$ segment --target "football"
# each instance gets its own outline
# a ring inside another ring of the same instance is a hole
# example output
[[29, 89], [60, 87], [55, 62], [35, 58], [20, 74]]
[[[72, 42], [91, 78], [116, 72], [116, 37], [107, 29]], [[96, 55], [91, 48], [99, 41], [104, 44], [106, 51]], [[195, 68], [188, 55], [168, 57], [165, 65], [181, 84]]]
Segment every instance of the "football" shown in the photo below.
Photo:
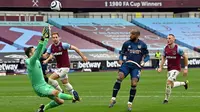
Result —
[[51, 10], [56, 11], [60, 11], [62, 7], [61, 2], [57, 0], [53, 0], [55, 1], [52, 1], [50, 6]]

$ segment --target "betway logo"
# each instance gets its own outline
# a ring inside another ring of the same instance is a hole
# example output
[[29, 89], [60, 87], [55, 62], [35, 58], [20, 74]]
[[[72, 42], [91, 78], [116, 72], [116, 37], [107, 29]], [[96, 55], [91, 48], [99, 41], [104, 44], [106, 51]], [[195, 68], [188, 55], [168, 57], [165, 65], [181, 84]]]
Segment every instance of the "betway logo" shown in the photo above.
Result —
[[55, 56], [62, 55], [62, 52], [57, 52], [52, 54]]
[[0, 70], [16, 70], [18, 68], [18, 64], [0, 64]]
[[190, 59], [192, 60], [188, 60], [188, 64], [191, 65], [200, 65], [200, 59]]
[[119, 62], [115, 61], [111, 61], [113, 62], [106, 61], [106, 65], [109, 69], [110, 68], [120, 67], [121, 65], [117, 63]]
[[101, 64], [101, 62], [90, 62], [84, 63], [78, 62], [78, 68], [100, 68]]

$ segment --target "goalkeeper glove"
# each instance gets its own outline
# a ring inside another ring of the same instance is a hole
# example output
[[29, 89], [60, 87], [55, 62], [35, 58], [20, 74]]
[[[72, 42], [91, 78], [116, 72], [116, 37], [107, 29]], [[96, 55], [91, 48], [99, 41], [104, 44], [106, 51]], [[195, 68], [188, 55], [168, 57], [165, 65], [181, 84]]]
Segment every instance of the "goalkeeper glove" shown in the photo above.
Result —
[[43, 42], [45, 38], [49, 38], [50, 37], [49, 32], [49, 28], [48, 27], [44, 27], [42, 33], [41, 41], [42, 40]]

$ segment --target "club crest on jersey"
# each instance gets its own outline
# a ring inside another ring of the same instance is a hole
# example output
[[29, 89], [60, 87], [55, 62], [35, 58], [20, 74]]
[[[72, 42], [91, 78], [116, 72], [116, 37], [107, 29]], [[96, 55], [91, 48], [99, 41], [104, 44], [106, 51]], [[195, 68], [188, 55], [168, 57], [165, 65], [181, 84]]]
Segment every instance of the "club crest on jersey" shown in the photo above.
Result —
[[58, 48], [60, 52], [62, 49], [61, 47]]
[[139, 48], [137, 49], [141, 49], [141, 45], [136, 46]]
[[131, 48], [131, 45], [129, 45], [128, 48]]
[[176, 55], [176, 51], [173, 51], [173, 55]]

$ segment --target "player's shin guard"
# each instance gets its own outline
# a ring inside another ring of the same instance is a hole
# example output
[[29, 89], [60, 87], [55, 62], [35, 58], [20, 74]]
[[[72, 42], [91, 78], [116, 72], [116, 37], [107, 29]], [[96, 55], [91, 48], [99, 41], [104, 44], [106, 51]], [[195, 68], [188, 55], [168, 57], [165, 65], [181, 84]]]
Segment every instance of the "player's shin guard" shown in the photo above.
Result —
[[51, 101], [51, 102], [45, 105], [44, 110], [44, 111], [58, 106], [62, 104], [59, 104], [54, 101]]
[[129, 102], [133, 102], [136, 92], [136, 86], [131, 86], [129, 99]]
[[60, 92], [58, 95], [59, 98], [65, 100], [73, 100], [73, 96], [68, 94], [62, 93]]
[[166, 85], [165, 98], [165, 100], [169, 101], [168, 100], [171, 94], [171, 85]]
[[112, 97], [116, 98], [117, 95], [119, 90], [120, 90], [121, 85], [121, 81], [119, 80], [117, 80], [114, 85], [113, 90], [113, 92]]
[[54, 87], [56, 89], [61, 92], [63, 91], [57, 81], [50, 78], [49, 79], [48, 83]]
[[63, 84], [63, 85], [70, 94], [73, 94], [74, 89], [73, 88], [71, 84], [69, 83], [65, 83], [67, 84]]

